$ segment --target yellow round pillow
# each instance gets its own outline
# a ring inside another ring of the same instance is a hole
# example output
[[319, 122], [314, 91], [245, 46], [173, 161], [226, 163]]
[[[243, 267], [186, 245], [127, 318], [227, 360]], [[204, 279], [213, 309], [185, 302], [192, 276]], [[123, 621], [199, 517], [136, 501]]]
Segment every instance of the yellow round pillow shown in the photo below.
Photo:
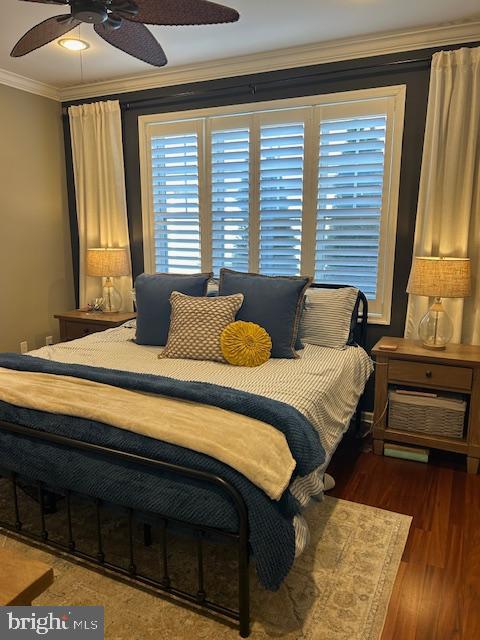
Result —
[[227, 362], [233, 365], [253, 367], [258, 366], [264, 363], [270, 358], [272, 346], [271, 338], [264, 328], [254, 323], [242, 321], [236, 321], [226, 326], [222, 332], [220, 338], [222, 354]]

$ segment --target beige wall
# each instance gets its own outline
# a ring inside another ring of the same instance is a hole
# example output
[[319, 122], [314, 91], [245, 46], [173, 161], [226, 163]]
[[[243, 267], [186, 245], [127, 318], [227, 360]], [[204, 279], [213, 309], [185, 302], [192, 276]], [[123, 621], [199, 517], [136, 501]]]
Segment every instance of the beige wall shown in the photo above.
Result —
[[74, 308], [72, 268], [62, 135], [61, 108], [58, 102], [5, 86], [0, 84], [0, 351], [19, 351], [19, 341], [27, 340], [30, 349], [44, 345], [46, 335], [52, 335], [58, 340], [57, 322], [53, 318], [54, 313]]

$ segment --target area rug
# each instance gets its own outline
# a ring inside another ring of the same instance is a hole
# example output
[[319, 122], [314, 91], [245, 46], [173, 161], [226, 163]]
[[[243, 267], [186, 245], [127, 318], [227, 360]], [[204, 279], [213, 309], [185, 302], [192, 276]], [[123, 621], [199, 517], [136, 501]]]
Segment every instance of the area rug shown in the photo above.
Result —
[[[381, 634], [393, 586], [410, 527], [410, 517], [343, 500], [327, 497], [323, 502], [313, 505], [306, 513], [312, 537], [308, 550], [297, 559], [289, 576], [277, 593], [267, 592], [259, 586], [252, 567], [252, 640], [283, 638], [289, 640], [378, 640]], [[12, 538], [0, 534], [0, 545], [21, 552], [23, 556], [42, 560], [54, 567], [55, 581], [51, 588], [34, 602], [39, 605], [105, 605], [106, 639], [114, 640], [225, 640], [239, 637], [236, 630], [183, 607], [171, 603], [146, 592], [56, 556], [29, 546]], [[229, 592], [234, 593], [235, 587], [231, 582], [236, 559], [232, 555], [223, 571], [220, 559], [216, 565], [220, 568], [206, 575], [207, 588], [214, 587], [228, 598]], [[172, 577], [190, 578], [189, 547], [185, 544], [185, 549], [179, 548], [180, 566], [172, 570]], [[208, 567], [214, 566], [216, 554], [227, 553], [223, 546], [214, 545]], [[151, 563], [158, 552], [153, 546], [147, 551], [154, 554], [147, 562]], [[110, 524], [113, 539], [115, 526]]]

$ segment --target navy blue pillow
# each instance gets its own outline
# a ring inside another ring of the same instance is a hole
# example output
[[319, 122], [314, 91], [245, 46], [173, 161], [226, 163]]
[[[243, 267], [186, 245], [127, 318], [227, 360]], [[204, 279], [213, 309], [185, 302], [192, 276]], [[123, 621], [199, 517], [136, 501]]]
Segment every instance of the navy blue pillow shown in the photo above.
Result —
[[190, 275], [176, 274], [142, 274], [136, 278], [135, 288], [137, 315], [136, 330], [136, 343], [143, 345], [151, 345], [162, 346], [166, 345], [169, 331], [171, 307], [170, 302], [170, 295], [174, 290], [190, 296], [205, 296], [207, 289], [207, 284], [212, 275], [210, 272]]
[[243, 305], [237, 315], [237, 320], [249, 321], [260, 325], [268, 332], [272, 340], [272, 358], [296, 358], [295, 347], [305, 291], [311, 283], [311, 277], [266, 276], [257, 274], [236, 272], [228, 269], [220, 269], [219, 295], [231, 295], [235, 293], [243, 293], [244, 297]]

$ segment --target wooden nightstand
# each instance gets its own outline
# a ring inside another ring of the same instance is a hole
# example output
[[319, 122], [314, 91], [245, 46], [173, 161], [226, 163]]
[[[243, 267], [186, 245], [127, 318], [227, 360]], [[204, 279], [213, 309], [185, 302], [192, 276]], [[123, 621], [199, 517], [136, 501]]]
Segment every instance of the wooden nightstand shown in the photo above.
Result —
[[67, 341], [76, 339], [111, 328], [119, 326], [125, 322], [135, 318], [136, 314], [132, 312], [128, 313], [114, 313], [89, 312], [78, 310], [68, 312], [53, 316], [59, 320], [60, 336], [61, 341]]
[[[382, 456], [384, 440], [461, 453], [467, 455], [467, 468], [469, 473], [478, 473], [480, 457], [480, 346], [449, 344], [445, 350], [435, 351], [423, 348], [420, 343], [405, 339], [388, 337], [380, 340], [372, 350], [372, 355], [377, 363], [375, 377], [375, 405], [373, 422], [374, 452]], [[453, 438], [424, 433], [389, 429], [387, 423], [387, 408], [389, 385], [397, 385], [401, 387], [413, 387], [428, 390], [460, 393], [467, 398], [466, 432], [463, 438]], [[385, 344], [397, 344], [397, 350], [392, 351], [381, 350], [380, 345]]]

